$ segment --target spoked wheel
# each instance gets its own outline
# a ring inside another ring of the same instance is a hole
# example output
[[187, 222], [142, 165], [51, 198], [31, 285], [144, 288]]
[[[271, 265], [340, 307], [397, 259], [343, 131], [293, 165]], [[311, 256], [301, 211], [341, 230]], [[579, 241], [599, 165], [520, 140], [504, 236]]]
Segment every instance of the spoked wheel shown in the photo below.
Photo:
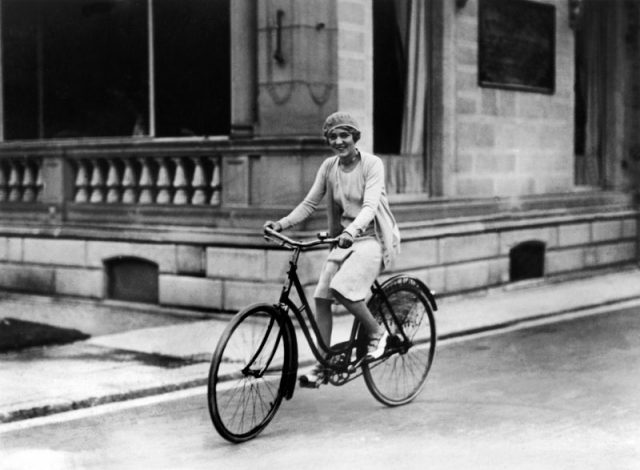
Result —
[[213, 356], [209, 374], [208, 387], [208, 402], [210, 415], [216, 429], [222, 437], [232, 442], [241, 442], [251, 439], [260, 433], [273, 418], [282, 401], [289, 352], [283, 336], [282, 326], [277, 310], [270, 306], [265, 305], [252, 307], [236, 315], [224, 330]]
[[[423, 285], [414, 279], [407, 277], [399, 277], [389, 281], [382, 286], [385, 297], [377, 293], [370, 299], [368, 306], [378, 321], [382, 323], [383, 315], [391, 328], [390, 349], [397, 351], [389, 355], [385, 355], [381, 360], [363, 364], [363, 373], [366, 385], [375, 398], [382, 403], [389, 406], [396, 406], [408, 403], [420, 393], [428, 374], [434, 357], [436, 345], [436, 329], [434, 315]], [[408, 341], [404, 341], [391, 315], [390, 307], [399, 319]]]

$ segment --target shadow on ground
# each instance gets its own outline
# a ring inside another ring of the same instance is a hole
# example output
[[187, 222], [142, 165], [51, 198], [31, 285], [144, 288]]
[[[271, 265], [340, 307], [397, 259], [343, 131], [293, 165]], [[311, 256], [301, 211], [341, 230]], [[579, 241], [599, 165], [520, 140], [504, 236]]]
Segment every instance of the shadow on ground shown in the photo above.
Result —
[[81, 340], [87, 339], [91, 336], [76, 329], [63, 328], [46, 324], [7, 317], [0, 319], [0, 352], [4, 352], [15, 351], [31, 347], [39, 346], [58, 345], [70, 343]]

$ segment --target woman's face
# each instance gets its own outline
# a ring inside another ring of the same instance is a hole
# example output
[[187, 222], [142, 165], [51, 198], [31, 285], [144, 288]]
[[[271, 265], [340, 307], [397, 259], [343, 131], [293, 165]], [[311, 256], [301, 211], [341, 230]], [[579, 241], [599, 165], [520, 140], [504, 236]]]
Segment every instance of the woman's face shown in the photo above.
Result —
[[346, 158], [348, 159], [356, 154], [355, 143], [352, 134], [347, 129], [341, 128], [335, 128], [327, 136], [329, 145], [341, 159]]

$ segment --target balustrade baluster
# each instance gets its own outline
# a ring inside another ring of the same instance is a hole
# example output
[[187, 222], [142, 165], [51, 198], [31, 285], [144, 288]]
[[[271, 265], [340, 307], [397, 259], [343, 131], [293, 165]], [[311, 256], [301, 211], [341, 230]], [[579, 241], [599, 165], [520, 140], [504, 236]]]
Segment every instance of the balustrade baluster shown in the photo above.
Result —
[[38, 160], [35, 169], [36, 173], [35, 192], [36, 194], [34, 199], [38, 202], [42, 202], [42, 195], [44, 184], [42, 174], [42, 167], [43, 163], [42, 160]]
[[136, 203], [136, 193], [135, 188], [136, 184], [135, 177], [135, 173], [131, 159], [125, 159], [124, 162], [125, 168], [123, 177], [122, 182], [123, 191], [122, 200], [123, 203]]
[[211, 190], [210, 205], [220, 205], [220, 158], [213, 158], [213, 168], [211, 181], [210, 186]]
[[93, 166], [91, 179], [90, 182], [90, 203], [99, 203], [104, 202], [105, 198], [104, 185], [104, 178], [100, 167], [100, 163], [97, 159], [92, 162]]
[[154, 193], [153, 189], [154, 183], [148, 159], [144, 158], [140, 158], [141, 170], [139, 185], [140, 191], [138, 203], [143, 204], [152, 204], [154, 201]]
[[192, 205], [202, 205], [206, 203], [206, 189], [207, 183], [205, 173], [201, 159], [202, 158], [196, 157], [193, 158], [194, 166], [194, 172], [192, 182], [193, 193], [192, 200]]
[[33, 172], [32, 166], [25, 162], [23, 168], [23, 174], [22, 185], [23, 189], [22, 202], [31, 202], [35, 201], [35, 178]]
[[77, 170], [75, 182], [75, 189], [74, 202], [88, 202], [89, 196], [89, 172], [87, 167], [88, 163], [82, 160], [77, 160]]
[[175, 172], [173, 182], [174, 192], [173, 203], [177, 205], [183, 205], [188, 203], [188, 184], [184, 167], [184, 163], [183, 158], [177, 157], [172, 159], [175, 163]]
[[[73, 174], [73, 190], [72, 200], [76, 203], [172, 204], [179, 205], [203, 205], [220, 206], [222, 197], [221, 186], [221, 158], [217, 156], [173, 156], [105, 157], [79, 158], [72, 160]], [[0, 202], [21, 202], [30, 203], [42, 201], [44, 185], [43, 176], [43, 161], [36, 157], [11, 157], [0, 160]]]
[[117, 168], [116, 163], [114, 159], [109, 159], [108, 164], [108, 173], [106, 185], [107, 189], [107, 196], [106, 203], [116, 203], [120, 201], [121, 192], [120, 183], [120, 179]]
[[7, 180], [5, 172], [5, 166], [0, 163], [0, 202], [3, 202], [7, 200], [7, 191], [6, 187], [7, 183]]
[[20, 202], [22, 194], [21, 187], [21, 177], [20, 170], [18, 162], [14, 161], [10, 161], [11, 169], [10, 176], [8, 184], [9, 190], [9, 201], [14, 202]]
[[170, 191], [171, 187], [171, 183], [167, 162], [164, 158], [161, 157], [157, 159], [159, 166], [158, 177], [156, 183], [157, 193], [157, 197], [155, 202], [159, 204], [167, 204], [171, 202], [171, 196]]

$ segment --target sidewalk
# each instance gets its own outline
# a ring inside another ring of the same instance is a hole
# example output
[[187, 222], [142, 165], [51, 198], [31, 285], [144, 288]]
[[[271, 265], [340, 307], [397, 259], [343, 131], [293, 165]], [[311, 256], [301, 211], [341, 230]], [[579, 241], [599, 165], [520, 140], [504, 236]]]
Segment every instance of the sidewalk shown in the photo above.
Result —
[[[109, 317], [96, 310], [91, 318], [83, 318], [83, 326], [93, 328], [91, 339], [67, 345], [34, 348], [0, 355], [0, 423], [23, 419], [206, 384], [210, 358], [229, 317], [203, 320], [196, 320], [180, 317], [160, 319], [146, 313], [150, 322], [142, 327], [139, 320], [119, 320], [131, 327], [99, 327], [94, 324]], [[629, 269], [622, 271], [562, 282], [551, 282], [493, 290], [488, 293], [440, 299], [436, 319], [439, 338], [449, 338], [512, 325], [519, 322], [633, 300], [640, 302], [640, 269]], [[23, 306], [34, 318], [56, 320], [46, 314], [53, 308], [52, 303], [25, 298]], [[334, 341], [347, 337], [351, 322], [350, 315], [336, 316], [334, 328]], [[299, 336], [301, 366], [310, 364], [312, 359], [305, 341]], [[21, 301], [18, 296], [11, 296], [12, 310], [8, 310], [0, 297], [0, 316], [9, 316]], [[57, 302], [54, 307], [64, 310], [64, 303]], [[67, 314], [62, 322], [71, 323]], [[87, 317], [87, 308], [79, 308]], [[131, 315], [142, 315], [139, 311], [132, 311]]]

